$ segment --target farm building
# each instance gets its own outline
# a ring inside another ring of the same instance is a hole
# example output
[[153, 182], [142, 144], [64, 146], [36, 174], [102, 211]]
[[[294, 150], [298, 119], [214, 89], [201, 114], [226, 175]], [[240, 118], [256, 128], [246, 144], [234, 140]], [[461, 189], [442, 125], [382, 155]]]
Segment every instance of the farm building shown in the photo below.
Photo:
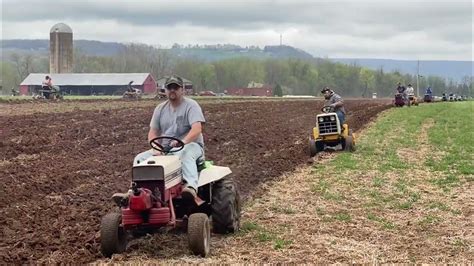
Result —
[[268, 85], [265, 85], [261, 87], [255, 87], [235, 88], [227, 88], [226, 90], [228, 95], [241, 96], [273, 96], [273, 91], [272, 87]]
[[130, 81], [134, 81], [132, 85], [135, 88], [140, 89], [146, 94], [152, 94], [156, 92], [156, 81], [150, 73], [64, 73], [56, 74], [32, 73], [26, 77], [24, 81], [20, 85], [20, 95], [27, 95], [32, 94], [41, 88], [42, 83], [46, 75], [51, 76], [53, 84], [59, 86], [64, 93], [75, 95], [90, 95], [94, 94], [113, 95], [121, 94], [127, 89], [127, 85]]

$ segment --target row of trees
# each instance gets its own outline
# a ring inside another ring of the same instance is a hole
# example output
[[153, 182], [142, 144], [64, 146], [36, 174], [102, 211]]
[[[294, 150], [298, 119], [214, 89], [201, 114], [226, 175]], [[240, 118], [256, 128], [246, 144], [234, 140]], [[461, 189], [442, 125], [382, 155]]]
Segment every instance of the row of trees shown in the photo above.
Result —
[[[363, 97], [369, 97], [374, 91], [380, 96], [392, 96], [397, 83], [416, 85], [416, 75], [404, 74], [397, 72], [386, 73], [383, 69], [373, 70], [356, 65], [348, 65], [337, 63], [324, 59], [313, 59], [309, 60], [297, 59], [254, 59], [245, 57], [233, 58], [209, 63], [199, 59], [177, 57], [164, 50], [141, 44], [130, 44], [121, 53], [111, 57], [89, 56], [80, 51], [75, 51], [74, 62], [74, 73], [126, 73], [149, 72], [157, 79], [165, 75], [176, 74], [191, 80], [198, 91], [207, 90], [222, 92], [227, 88], [234, 87], [243, 87], [252, 81], [269, 84], [275, 87], [279, 85], [283, 94], [307, 95], [317, 95], [321, 88], [327, 86], [335, 89], [344, 96]], [[2, 61], [1, 78], [4, 92], [9, 93], [11, 88], [17, 88], [21, 81], [30, 73], [47, 73], [49, 68], [48, 56], [34, 56], [30, 54], [20, 55], [14, 54], [9, 56], [9, 61]], [[465, 77], [461, 82], [457, 82], [433, 76], [419, 77], [420, 94], [427, 86], [431, 86], [438, 95], [445, 91], [454, 92], [466, 95], [472, 95], [472, 77]]]

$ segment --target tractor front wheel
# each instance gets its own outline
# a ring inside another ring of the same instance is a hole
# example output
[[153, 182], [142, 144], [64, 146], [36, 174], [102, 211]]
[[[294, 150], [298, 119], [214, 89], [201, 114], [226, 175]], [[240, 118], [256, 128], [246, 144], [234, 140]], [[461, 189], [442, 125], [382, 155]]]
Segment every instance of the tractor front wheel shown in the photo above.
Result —
[[122, 222], [122, 218], [121, 213], [109, 213], [102, 218], [100, 231], [101, 245], [101, 251], [104, 256], [109, 257], [116, 253], [121, 253], [125, 251], [127, 243], [127, 237], [126, 232], [121, 224]]
[[215, 233], [224, 234], [238, 232], [240, 225], [240, 214], [241, 210], [240, 201], [240, 196], [237, 187], [230, 175], [215, 182], [212, 186], [212, 199], [211, 203], [212, 217], [213, 230]]
[[188, 243], [190, 249], [194, 255], [199, 255], [205, 258], [209, 254], [210, 250], [210, 224], [208, 216], [204, 213], [195, 213], [191, 214], [188, 220]]
[[316, 143], [314, 139], [310, 138], [309, 141], [309, 151], [310, 157], [314, 157], [317, 153]]
[[324, 150], [324, 146], [323, 142], [319, 140], [320, 141], [315, 140], [311, 138], [309, 139], [309, 143], [310, 157], [314, 157], [317, 153], [322, 151]]

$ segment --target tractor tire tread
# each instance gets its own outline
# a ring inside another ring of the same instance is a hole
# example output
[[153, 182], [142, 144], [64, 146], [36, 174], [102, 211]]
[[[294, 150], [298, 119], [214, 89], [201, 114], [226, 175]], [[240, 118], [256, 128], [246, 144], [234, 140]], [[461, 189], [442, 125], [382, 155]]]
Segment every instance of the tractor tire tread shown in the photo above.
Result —
[[234, 232], [238, 231], [240, 224], [240, 213], [241, 209], [240, 202], [240, 196], [236, 185], [232, 177], [229, 176], [215, 182], [212, 186], [212, 197], [211, 204], [213, 231], [220, 234], [234, 233]]
[[121, 213], [112, 212], [107, 214], [102, 218], [100, 231], [101, 241], [101, 251], [104, 256], [109, 257], [116, 253], [121, 253], [125, 251], [127, 243], [126, 236], [125, 232], [120, 230], [121, 217]]
[[[194, 255], [199, 255], [205, 258], [209, 253], [210, 249], [209, 244], [210, 246], [210, 227], [209, 220], [208, 216], [204, 213], [195, 213], [190, 216], [188, 222], [188, 239], [189, 247]], [[207, 241], [203, 238], [208, 238]]]

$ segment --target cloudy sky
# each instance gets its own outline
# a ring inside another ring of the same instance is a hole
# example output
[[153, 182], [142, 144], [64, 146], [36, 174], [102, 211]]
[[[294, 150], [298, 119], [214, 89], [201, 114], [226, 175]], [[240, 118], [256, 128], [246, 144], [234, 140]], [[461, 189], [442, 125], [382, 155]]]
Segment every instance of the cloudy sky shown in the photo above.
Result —
[[470, 0], [429, 0], [363, 0], [359, 1], [319, 0], [310, 1], [298, 0], [264, 0], [260, 1], [240, 0], [221, 1], [215, 0], [127, 0], [0, 0], [2, 4], [2, 39], [49, 39], [49, 30], [56, 22], [63, 22], [72, 27], [75, 39], [83, 39], [122, 42], [137, 42], [169, 48], [173, 43], [186, 44], [206, 44], [229, 43], [244, 46], [256, 45], [260, 46], [280, 44], [280, 33], [283, 37], [283, 43], [302, 49], [318, 57], [383, 58], [419, 60], [472, 60], [473, 50], [473, 6]]

